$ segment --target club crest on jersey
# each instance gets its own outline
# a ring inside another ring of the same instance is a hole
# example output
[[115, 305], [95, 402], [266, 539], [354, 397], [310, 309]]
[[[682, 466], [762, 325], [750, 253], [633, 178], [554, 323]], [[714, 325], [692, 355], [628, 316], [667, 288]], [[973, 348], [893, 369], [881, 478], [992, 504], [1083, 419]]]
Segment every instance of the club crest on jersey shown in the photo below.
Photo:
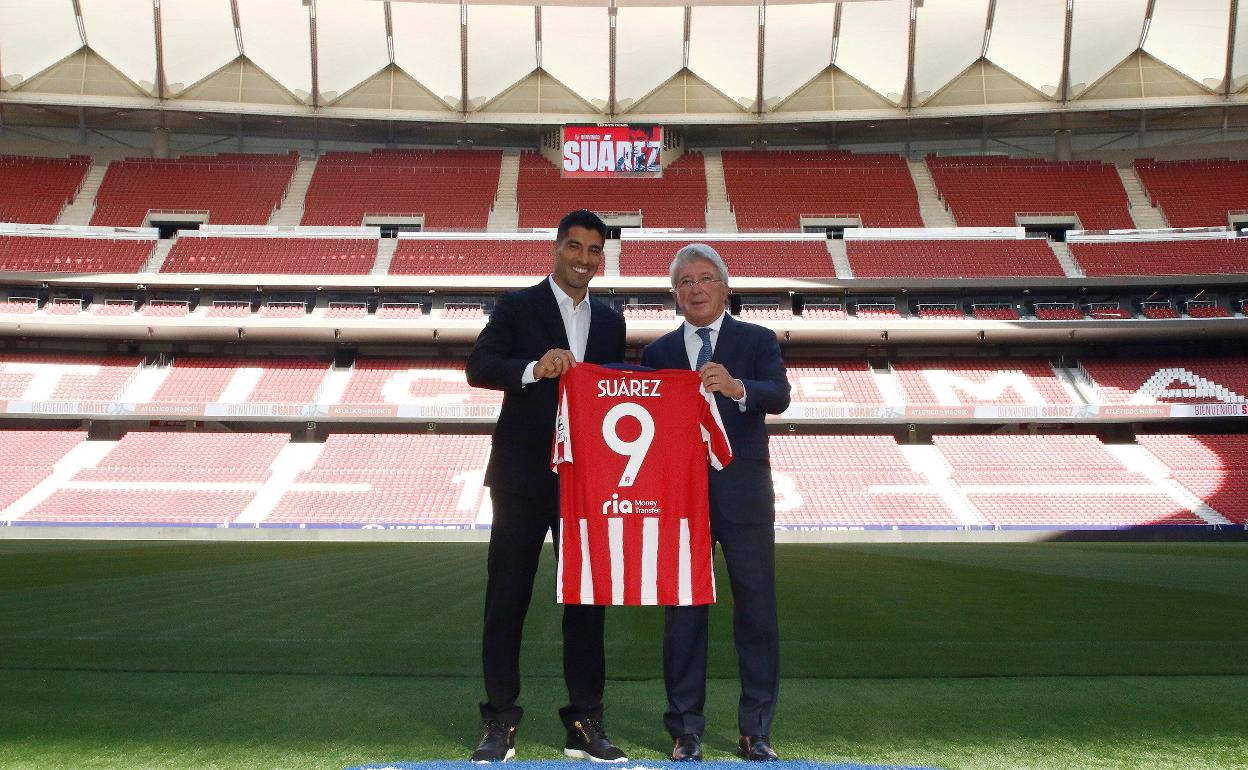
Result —
[[598, 381], [598, 397], [660, 397], [660, 380], [656, 379], [603, 379]]

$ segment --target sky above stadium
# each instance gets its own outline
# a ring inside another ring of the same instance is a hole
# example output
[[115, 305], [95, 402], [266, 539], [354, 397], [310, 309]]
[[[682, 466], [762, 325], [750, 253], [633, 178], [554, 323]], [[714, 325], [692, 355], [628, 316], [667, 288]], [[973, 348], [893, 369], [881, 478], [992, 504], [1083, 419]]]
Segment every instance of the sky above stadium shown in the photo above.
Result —
[[[667, 0], [559, 3], [547, 5], [361, 0], [0, 0], [0, 76], [10, 90], [87, 46], [147, 93], [156, 94], [158, 61], [163, 62], [165, 96], [174, 97], [243, 56], [300, 100], [310, 104], [315, 77], [318, 104], [327, 104], [394, 65], [454, 109], [475, 108], [499, 96], [539, 68], [599, 110], [609, 102], [614, 71], [614, 98], [624, 110], [686, 68], [747, 110], [764, 109], [785, 99], [833, 65], [895, 104], [902, 104], [909, 74], [911, 0], [860, 0], [845, 3], [679, 4]], [[1073, 3], [1069, 47], [1069, 97], [1073, 99], [1140, 49], [1213, 92], [1224, 88], [1228, 65], [1234, 92], [1248, 79], [1248, 12], [1236, 13], [1237, 0], [994, 0], [915, 0], [912, 104], [919, 106], [982, 57], [1048, 97], [1058, 95], [1065, 58], [1067, 2]]]

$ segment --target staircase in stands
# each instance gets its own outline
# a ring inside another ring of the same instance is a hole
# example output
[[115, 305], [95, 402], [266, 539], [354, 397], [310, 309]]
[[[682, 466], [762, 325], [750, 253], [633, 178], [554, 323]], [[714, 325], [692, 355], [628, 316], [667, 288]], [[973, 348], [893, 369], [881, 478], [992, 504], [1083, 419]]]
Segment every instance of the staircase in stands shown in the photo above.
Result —
[[707, 190], [707, 202], [705, 215], [707, 232], [716, 233], [733, 233], [738, 232], [737, 220], [728, 200], [721, 154], [717, 151], [706, 151], [704, 155], [704, 168]]
[[316, 166], [316, 159], [308, 160], [301, 159], [296, 168], [280, 208], [274, 211], [269, 224], [280, 226], [298, 226], [302, 220], [307, 192]]
[[505, 150], [502, 155], [497, 193], [489, 214], [487, 225], [487, 232], [516, 232], [518, 225], [519, 214], [517, 204], [517, 191], [520, 163], [520, 152], [516, 150]]
[[1066, 276], [1071, 278], [1084, 277], [1084, 273], [1071, 253], [1068, 245], [1064, 242], [1053, 241], [1051, 239], [1048, 243], [1064, 272]]
[[943, 227], [955, 227], [956, 224], [951, 214], [945, 207], [936, 189], [935, 183], [925, 162], [908, 160], [907, 164], [914, 182], [918, 197], [920, 213], [925, 226], [930, 228]]
[[1130, 206], [1129, 210], [1133, 221], [1138, 229], [1156, 229], [1168, 227], [1165, 217], [1159, 208], [1152, 206], [1136, 171], [1132, 165], [1117, 165], [1116, 169], [1121, 179], [1129, 200]]
[[107, 170], [107, 162], [94, 162], [88, 171], [81, 187], [72, 203], [64, 208], [56, 223], [62, 225], [88, 225], [94, 213], [96, 195], [101, 185]]

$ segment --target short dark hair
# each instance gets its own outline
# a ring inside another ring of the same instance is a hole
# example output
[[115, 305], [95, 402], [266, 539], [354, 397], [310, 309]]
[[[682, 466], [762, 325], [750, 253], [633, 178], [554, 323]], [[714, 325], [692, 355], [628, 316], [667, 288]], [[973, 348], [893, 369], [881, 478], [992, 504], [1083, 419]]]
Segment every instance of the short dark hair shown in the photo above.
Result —
[[571, 227], [577, 226], [596, 231], [605, 241], [607, 237], [607, 227], [604, 221], [596, 214], [587, 210], [576, 210], [569, 213], [562, 218], [559, 224], [556, 237], [556, 245], [560, 245], [564, 242]]

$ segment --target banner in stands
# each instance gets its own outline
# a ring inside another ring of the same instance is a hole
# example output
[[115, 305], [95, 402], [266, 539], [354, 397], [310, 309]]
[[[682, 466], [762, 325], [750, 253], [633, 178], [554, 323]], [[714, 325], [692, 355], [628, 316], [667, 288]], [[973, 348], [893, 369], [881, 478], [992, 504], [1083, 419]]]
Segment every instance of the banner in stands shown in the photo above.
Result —
[[661, 177], [660, 153], [661, 143], [661, 127], [649, 125], [619, 125], [583, 126], [568, 125], [563, 128], [562, 176], [566, 178], [585, 177], [609, 178], [616, 177]]

